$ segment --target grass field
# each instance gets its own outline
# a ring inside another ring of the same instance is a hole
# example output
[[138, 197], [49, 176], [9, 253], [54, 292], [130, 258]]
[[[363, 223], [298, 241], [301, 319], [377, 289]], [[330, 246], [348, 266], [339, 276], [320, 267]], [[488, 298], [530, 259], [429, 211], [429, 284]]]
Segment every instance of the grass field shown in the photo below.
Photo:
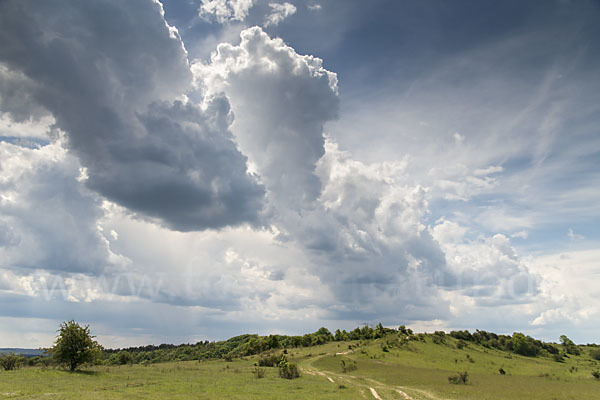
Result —
[[[82, 372], [72, 373], [63, 370], [30, 367], [15, 371], [0, 371], [0, 399], [283, 399], [465, 399], [600, 399], [600, 382], [592, 377], [591, 372], [599, 368], [598, 363], [585, 353], [580, 356], [570, 356], [562, 364], [546, 358], [528, 358], [471, 344], [459, 350], [454, 339], [448, 338], [446, 344], [434, 344], [428, 339], [424, 341], [411, 341], [395, 347], [386, 346], [389, 338], [358, 342], [334, 342], [320, 346], [289, 350], [290, 361], [298, 363], [303, 375], [299, 379], [289, 380], [278, 378], [276, 368], [265, 368], [266, 376], [258, 380], [253, 372], [260, 355], [231, 361], [196, 361], [142, 365], [89, 367]], [[449, 384], [447, 376], [467, 370], [469, 378], [467, 385]], [[355, 361], [357, 370], [342, 372], [342, 359], [348, 365]], [[499, 373], [500, 367], [505, 371], [505, 376]]]

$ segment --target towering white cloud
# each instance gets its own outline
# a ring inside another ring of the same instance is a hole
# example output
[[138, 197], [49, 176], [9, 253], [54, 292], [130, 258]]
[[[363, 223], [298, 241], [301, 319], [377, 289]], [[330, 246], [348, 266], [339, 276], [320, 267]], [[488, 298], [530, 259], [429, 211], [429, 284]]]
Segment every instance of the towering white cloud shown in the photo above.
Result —
[[243, 153], [255, 164], [262, 179], [272, 196], [293, 209], [297, 209], [317, 198], [322, 187], [314, 172], [316, 163], [324, 153], [323, 127], [326, 122], [336, 117], [338, 106], [336, 75], [324, 69], [320, 59], [310, 56], [300, 56], [280, 39], [272, 39], [257, 26], [241, 32], [241, 42], [237, 47], [226, 43], [219, 45], [208, 65], [196, 61], [192, 67], [198, 82], [209, 93], [224, 91], [230, 100], [235, 117], [232, 129]]
[[[160, 3], [137, 0], [128, 2], [110, 1], [71, 2], [67, 8], [64, 2], [7, 1], [0, 4], [0, 40], [7, 45], [0, 47], [1, 109], [17, 120], [38, 116], [42, 109], [51, 114], [68, 138], [68, 146], [88, 169], [87, 186], [136, 212], [177, 230], [196, 230], [257, 221], [263, 193], [254, 176], [247, 173], [246, 159], [237, 149], [228, 129], [231, 119], [229, 104], [225, 99], [217, 97], [206, 98], [199, 104], [192, 103], [183, 95], [190, 89], [191, 77], [185, 49], [175, 29], [165, 23]], [[16, 97], [21, 105], [16, 112], [12, 106]], [[16, 93], [12, 89], [16, 84], [22, 89]]]

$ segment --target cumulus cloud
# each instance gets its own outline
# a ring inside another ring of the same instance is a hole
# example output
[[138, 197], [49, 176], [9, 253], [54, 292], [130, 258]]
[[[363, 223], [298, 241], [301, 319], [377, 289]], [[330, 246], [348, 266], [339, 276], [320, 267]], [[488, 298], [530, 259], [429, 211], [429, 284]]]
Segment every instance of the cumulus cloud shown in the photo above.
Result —
[[[337, 116], [337, 76], [323, 69], [321, 60], [308, 56], [301, 56], [279, 39], [272, 39], [258, 27], [242, 31], [240, 45], [221, 44], [208, 63], [194, 62], [192, 68], [198, 86], [207, 93], [223, 92], [229, 98], [236, 118], [231, 130], [240, 146], [260, 175], [266, 189], [272, 225], [277, 232], [276, 238], [284, 243], [294, 243], [310, 256], [305, 270], [327, 285], [334, 297], [327, 310], [335, 318], [369, 318], [378, 315], [401, 315], [408, 318], [438, 318], [447, 311], [447, 303], [440, 301], [444, 290], [469, 290], [475, 298], [474, 288], [481, 284], [476, 277], [491, 274], [484, 283], [488, 291], [512, 273], [523, 273], [518, 277], [527, 280], [527, 271], [500, 236], [478, 243], [464, 243], [463, 234], [455, 235], [455, 242], [465, 246], [464, 251], [476, 245], [499, 260], [477, 270], [464, 271], [457, 263], [448, 264], [446, 249], [440, 242], [441, 226], [432, 233], [427, 224], [429, 189], [411, 181], [407, 175], [408, 159], [366, 164], [353, 159], [351, 154], [340, 150], [333, 140], [325, 140], [324, 125]], [[501, 167], [492, 166], [475, 172], [459, 171], [465, 178], [465, 192], [483, 191], [495, 183], [489, 175], [501, 172]], [[513, 301], [525, 293], [520, 279], [515, 297], [508, 299], [514, 288], [507, 282], [500, 292], [485, 293], [489, 301]], [[496, 267], [503, 267], [502, 272], [494, 272]]]
[[[42, 109], [54, 117], [57, 126], [66, 133], [69, 147], [87, 169], [88, 187], [144, 216], [177, 230], [196, 230], [257, 221], [264, 191], [246, 168], [246, 159], [237, 149], [228, 129], [231, 119], [228, 101], [221, 97], [203, 98], [198, 105], [186, 99], [184, 93], [190, 89], [191, 77], [185, 49], [176, 29], [165, 24], [161, 3], [138, 0], [126, 2], [111, 1], [73, 2], [68, 8], [51, 1], [42, 3], [9, 1], [0, 4], [0, 38], [5, 45], [0, 50], [0, 79], [2, 91], [2, 110], [18, 121], [40, 114]], [[12, 104], [16, 95], [21, 105], [18, 112], [5, 104]], [[23, 89], [17, 93], [10, 89], [16, 85]]]
[[272, 196], [293, 209], [298, 209], [317, 198], [322, 187], [314, 172], [316, 163], [324, 153], [323, 125], [336, 117], [338, 108], [337, 85], [337, 76], [323, 68], [321, 59], [306, 55], [299, 55], [279, 38], [271, 38], [257, 26], [241, 32], [241, 43], [237, 46], [225, 43], [219, 45], [208, 64], [194, 62], [192, 66], [197, 84], [209, 93], [224, 92], [230, 100], [235, 117], [232, 130], [242, 151], [257, 168], [263, 182]]
[[248, 15], [250, 9], [254, 4], [254, 0], [202, 0], [202, 4], [199, 9], [199, 15], [209, 20], [213, 18], [220, 23], [224, 23], [230, 21], [243, 21]]
[[270, 26], [276, 26], [288, 17], [296, 13], [296, 7], [290, 3], [286, 2], [281, 4], [279, 3], [269, 3], [269, 7], [272, 9], [271, 13], [267, 16], [263, 25], [266, 28]]
[[453, 221], [443, 219], [431, 229], [433, 236], [440, 245], [447, 262], [456, 275], [456, 281], [452, 286], [463, 294], [474, 299], [474, 304], [485, 305], [496, 305], [526, 302], [530, 302], [539, 291], [539, 281], [540, 277], [532, 272], [526, 262], [518, 255], [509, 238], [502, 234], [497, 234], [487, 237], [480, 236], [474, 239], [467, 238], [468, 229]]

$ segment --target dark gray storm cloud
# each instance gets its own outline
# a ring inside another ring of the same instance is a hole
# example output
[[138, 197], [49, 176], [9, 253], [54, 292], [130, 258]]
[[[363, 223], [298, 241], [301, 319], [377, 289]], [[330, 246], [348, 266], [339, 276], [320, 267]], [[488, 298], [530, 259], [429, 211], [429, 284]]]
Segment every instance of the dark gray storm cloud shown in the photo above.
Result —
[[[175, 230], [191, 231], [257, 221], [264, 192], [254, 176], [247, 172], [245, 156], [238, 151], [229, 131], [232, 118], [226, 98], [207, 98], [195, 105], [183, 96], [188, 90], [191, 80], [186, 51], [175, 29], [164, 23], [161, 4], [143, 0], [130, 1], [72, 1], [67, 8], [65, 2], [5, 1], [0, 6], [0, 66], [1, 110], [20, 120], [29, 117], [38, 117], [43, 109], [54, 116], [57, 127], [66, 133], [69, 147], [87, 169], [87, 185], [109, 199]], [[19, 100], [18, 114], [10, 105]], [[20, 91], [11, 90], [17, 83]]]

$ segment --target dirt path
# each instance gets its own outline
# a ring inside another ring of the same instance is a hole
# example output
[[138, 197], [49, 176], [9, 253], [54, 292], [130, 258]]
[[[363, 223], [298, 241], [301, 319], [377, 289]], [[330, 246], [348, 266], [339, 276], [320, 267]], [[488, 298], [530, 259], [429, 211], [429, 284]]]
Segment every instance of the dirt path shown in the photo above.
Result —
[[[337, 373], [330, 371], [320, 371], [312, 364], [328, 354], [324, 354], [305, 361], [300, 367], [302, 371], [310, 375], [318, 375], [327, 379], [332, 383], [336, 381], [357, 387], [365, 399], [363, 390], [367, 390], [376, 400], [384, 400], [377, 391], [378, 389], [383, 391], [394, 392], [400, 395], [406, 400], [447, 400], [436, 395], [426, 390], [402, 386], [389, 385], [370, 378], [346, 374]], [[406, 391], [414, 393], [417, 398], [411, 396]], [[343, 353], [348, 355], [348, 352]]]
[[370, 387], [372, 388], [369, 388], [371, 392], [371, 393], [375, 399], [379, 400], [383, 400], [381, 398], [374, 388]]

